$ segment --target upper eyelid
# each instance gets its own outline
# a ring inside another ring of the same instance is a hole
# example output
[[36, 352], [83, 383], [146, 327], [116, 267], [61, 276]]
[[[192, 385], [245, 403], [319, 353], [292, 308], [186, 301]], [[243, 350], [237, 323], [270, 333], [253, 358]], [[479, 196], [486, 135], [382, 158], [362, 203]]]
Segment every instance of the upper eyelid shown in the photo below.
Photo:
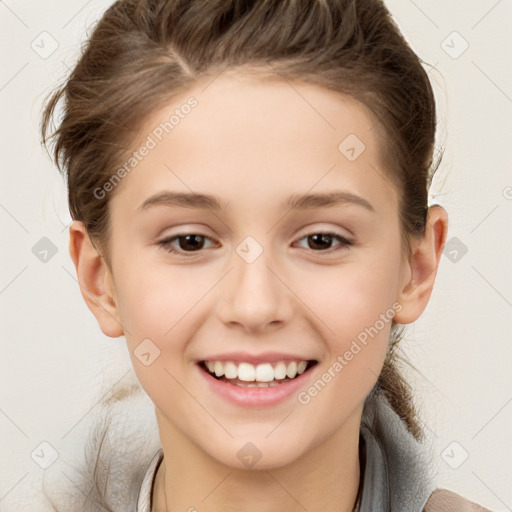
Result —
[[[301, 228], [305, 230], [300, 236], [300, 238], [313, 234], [331, 232], [339, 236], [348, 240], [351, 240], [355, 238], [354, 233], [346, 227], [337, 226], [339, 227], [325, 226], [327, 227], [311, 227]], [[184, 236], [194, 234], [203, 236], [212, 239], [216, 238], [209, 235], [204, 231], [210, 231], [210, 228], [196, 227], [198, 228], [190, 227], [185, 227], [182, 231], [178, 231], [177, 233], [162, 237], [162, 240], [167, 240], [179, 236]]]

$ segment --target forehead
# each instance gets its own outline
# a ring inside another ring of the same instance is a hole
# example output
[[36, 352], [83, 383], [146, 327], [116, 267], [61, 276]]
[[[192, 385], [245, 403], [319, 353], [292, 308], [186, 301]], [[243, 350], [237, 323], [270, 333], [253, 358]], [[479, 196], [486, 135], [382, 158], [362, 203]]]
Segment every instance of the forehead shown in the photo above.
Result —
[[[371, 196], [379, 203], [385, 190], [388, 203], [393, 195], [392, 187], [380, 162], [375, 118], [365, 106], [348, 96], [315, 85], [302, 82], [288, 82], [279, 78], [261, 79], [243, 74], [229, 73], [210, 80], [200, 82], [150, 115], [143, 124], [135, 150], [151, 138], [153, 147], [123, 181], [122, 186], [130, 197], [130, 203], [140, 205], [149, 195], [162, 190], [195, 191], [208, 192], [221, 198], [228, 195], [227, 200], [248, 207], [247, 197], [265, 197], [267, 205], [271, 201], [283, 202], [283, 194], [312, 192], [343, 186], [358, 195]], [[191, 97], [196, 105], [190, 109], [190, 103]]]
[[[257, 144], [259, 148], [275, 150], [276, 144], [288, 142], [306, 142], [301, 153], [309, 151], [323, 139], [323, 149], [328, 145], [337, 150], [339, 142], [351, 134], [369, 146], [374, 146], [376, 120], [366, 106], [349, 96], [307, 82], [291, 82], [277, 77], [260, 79], [256, 76], [231, 72], [207, 82], [206, 78], [185, 93], [178, 96], [150, 116], [143, 125], [142, 137], [161, 127], [173, 117], [178, 123], [164, 134], [164, 138], [188, 143], [187, 150], [197, 146], [229, 145], [247, 149]], [[186, 106], [187, 100], [193, 97], [198, 104], [186, 114], [177, 119], [176, 113]]]

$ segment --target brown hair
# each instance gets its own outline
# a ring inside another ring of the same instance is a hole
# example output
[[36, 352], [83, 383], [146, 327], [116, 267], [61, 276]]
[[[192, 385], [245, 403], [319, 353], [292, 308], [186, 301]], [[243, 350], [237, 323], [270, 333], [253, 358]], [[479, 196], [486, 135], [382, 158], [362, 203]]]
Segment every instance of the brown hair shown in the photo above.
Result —
[[[83, 222], [108, 263], [109, 217], [109, 194], [102, 199], [94, 198], [94, 190], [106, 183], [123, 160], [147, 116], [201, 79], [215, 76], [226, 69], [257, 70], [259, 76], [276, 77], [307, 82], [349, 95], [363, 104], [375, 115], [383, 162], [389, 178], [398, 187], [400, 200], [399, 209], [405, 254], [410, 250], [410, 237], [423, 234], [426, 219], [428, 190], [439, 161], [433, 162], [436, 124], [435, 100], [430, 82], [420, 59], [407, 44], [382, 0], [120, 0], [108, 9], [91, 33], [80, 59], [64, 84], [53, 93], [46, 103], [41, 128], [44, 145], [54, 138], [53, 156], [60, 170], [67, 175], [69, 205], [72, 217]], [[398, 369], [396, 347], [402, 333], [394, 322], [388, 354], [376, 386], [388, 399], [392, 407], [417, 439], [423, 435], [413, 402], [410, 388]], [[50, 124], [57, 106], [64, 99], [63, 115], [57, 130], [50, 136]]]

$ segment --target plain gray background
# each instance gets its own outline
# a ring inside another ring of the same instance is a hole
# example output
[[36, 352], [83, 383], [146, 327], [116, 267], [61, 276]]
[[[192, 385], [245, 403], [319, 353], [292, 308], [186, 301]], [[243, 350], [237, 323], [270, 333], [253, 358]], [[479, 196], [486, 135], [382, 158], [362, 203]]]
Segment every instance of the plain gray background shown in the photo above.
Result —
[[[427, 431], [434, 444], [441, 485], [494, 510], [512, 511], [512, 435], [512, 380], [511, 375], [512, 263], [512, 174], [510, 160], [512, 108], [511, 34], [512, 0], [394, 0], [386, 2], [405, 36], [422, 59], [428, 63], [439, 106], [439, 145], [446, 149], [434, 186], [431, 199], [447, 209], [450, 220], [447, 250], [443, 256], [431, 301], [421, 320], [409, 328], [403, 351], [422, 374], [410, 373]], [[2, 158], [0, 198], [0, 222], [3, 236], [0, 270], [1, 346], [0, 369], [0, 510], [27, 510], [19, 505], [37, 490], [43, 470], [30, 455], [45, 441], [59, 454], [54, 464], [64, 466], [79, 449], [87, 430], [82, 428], [94, 415], [96, 406], [104, 391], [121, 380], [132, 366], [123, 340], [104, 337], [81, 297], [68, 250], [68, 214], [64, 182], [40, 146], [38, 130], [42, 100], [73, 65], [87, 32], [111, 1], [57, 0], [49, 2], [8, 0], [0, 3], [1, 63], [0, 86]]]

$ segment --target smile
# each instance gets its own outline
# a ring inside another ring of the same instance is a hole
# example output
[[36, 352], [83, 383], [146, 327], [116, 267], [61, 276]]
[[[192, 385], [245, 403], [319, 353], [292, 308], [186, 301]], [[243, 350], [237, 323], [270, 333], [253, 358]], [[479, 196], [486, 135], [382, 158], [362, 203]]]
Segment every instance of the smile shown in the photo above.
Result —
[[296, 360], [298, 361], [280, 361], [264, 363], [255, 365], [247, 362], [242, 362], [236, 363], [232, 361], [203, 361], [200, 365], [202, 368], [217, 380], [241, 387], [255, 387], [264, 388], [278, 386], [295, 379], [304, 373], [317, 363], [315, 361]]

